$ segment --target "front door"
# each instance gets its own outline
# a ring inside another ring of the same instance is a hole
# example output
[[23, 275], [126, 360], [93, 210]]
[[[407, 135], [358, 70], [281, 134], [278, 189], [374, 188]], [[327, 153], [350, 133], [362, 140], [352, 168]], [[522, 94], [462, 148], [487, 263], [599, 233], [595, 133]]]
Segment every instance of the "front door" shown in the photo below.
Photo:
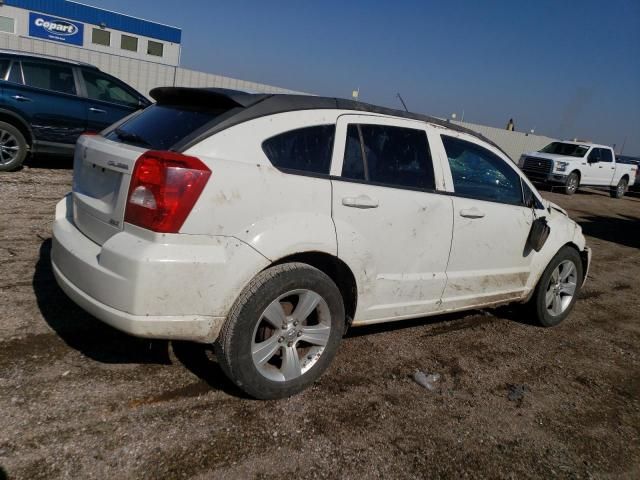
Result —
[[472, 138], [453, 135], [441, 135], [443, 148], [439, 151], [446, 156], [450, 168], [453, 191], [453, 239], [447, 271], [448, 281], [442, 299], [444, 308], [448, 310], [467, 308], [518, 298], [524, 293], [526, 283], [529, 277], [533, 253], [525, 246], [533, 219], [532, 210], [524, 206], [521, 179], [515, 168], [504, 159], [475, 142]]
[[452, 222], [452, 200], [450, 196], [435, 193], [434, 167], [431, 158], [426, 124], [417, 122], [365, 115], [344, 115], [338, 119], [332, 165], [333, 215], [337, 235], [338, 255], [358, 274], [358, 305], [354, 323], [371, 323], [384, 320], [414, 317], [439, 310], [440, 298], [446, 282], [445, 270], [451, 242]]

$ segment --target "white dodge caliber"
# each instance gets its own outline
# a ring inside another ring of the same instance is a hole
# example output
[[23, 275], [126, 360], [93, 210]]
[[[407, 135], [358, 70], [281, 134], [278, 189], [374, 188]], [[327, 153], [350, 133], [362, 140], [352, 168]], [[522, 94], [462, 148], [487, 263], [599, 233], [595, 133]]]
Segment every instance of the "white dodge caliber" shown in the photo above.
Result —
[[558, 325], [570, 313], [589, 266], [591, 256], [580, 227], [560, 208], [542, 199], [526, 177], [498, 147], [474, 133], [431, 118], [334, 98], [253, 94], [217, 89], [156, 88], [151, 94], [158, 103], [129, 117], [99, 135], [80, 138], [75, 153], [73, 191], [57, 205], [52, 256], [53, 269], [59, 285], [82, 308], [115, 328], [141, 337], [189, 340], [214, 344], [221, 369], [246, 393], [264, 399], [290, 396], [310, 385], [329, 366], [347, 327], [399, 320], [519, 302], [544, 326]]

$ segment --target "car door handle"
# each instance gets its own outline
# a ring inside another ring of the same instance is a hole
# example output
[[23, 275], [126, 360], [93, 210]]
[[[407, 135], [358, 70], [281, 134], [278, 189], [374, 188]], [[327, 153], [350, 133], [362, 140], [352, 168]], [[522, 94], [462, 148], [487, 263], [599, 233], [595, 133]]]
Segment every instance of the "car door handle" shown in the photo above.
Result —
[[100, 109], [93, 107], [92, 107], [88, 109], [91, 110], [89, 111], [96, 113], [105, 114], [107, 113], [106, 110]]
[[357, 197], [345, 197], [342, 199], [342, 203], [344, 206], [363, 209], [373, 208], [377, 208], [379, 204], [377, 200], [371, 198], [365, 195], [361, 195]]
[[18, 101], [23, 102], [30, 102], [33, 100], [29, 98], [21, 95], [15, 95], [11, 97]]
[[473, 219], [482, 218], [486, 215], [481, 211], [475, 207], [468, 209], [463, 209], [459, 212], [462, 217], [469, 218]]

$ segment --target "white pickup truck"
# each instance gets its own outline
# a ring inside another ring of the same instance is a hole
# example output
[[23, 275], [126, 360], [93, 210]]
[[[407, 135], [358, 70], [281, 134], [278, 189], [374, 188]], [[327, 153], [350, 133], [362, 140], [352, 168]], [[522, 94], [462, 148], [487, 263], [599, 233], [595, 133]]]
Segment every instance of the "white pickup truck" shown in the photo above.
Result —
[[554, 185], [561, 185], [564, 193], [571, 195], [575, 193], [579, 186], [605, 187], [609, 189], [611, 196], [615, 198], [622, 198], [627, 190], [628, 186], [634, 184], [637, 170], [637, 166], [617, 162], [612, 148], [607, 146], [580, 142], [557, 141], [551, 143], [538, 152], [531, 152], [525, 153], [520, 157], [518, 165], [532, 182]]

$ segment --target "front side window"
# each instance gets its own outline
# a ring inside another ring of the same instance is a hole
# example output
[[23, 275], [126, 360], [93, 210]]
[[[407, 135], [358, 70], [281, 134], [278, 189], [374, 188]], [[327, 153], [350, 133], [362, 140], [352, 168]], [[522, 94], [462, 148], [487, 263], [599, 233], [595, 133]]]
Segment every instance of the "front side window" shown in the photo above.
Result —
[[595, 148], [589, 153], [588, 160], [591, 163], [597, 163], [601, 161], [601, 149], [597, 148]]
[[111, 32], [101, 29], [97, 28], [93, 28], [92, 33], [92, 43], [97, 45], [110, 46], [111, 42]]
[[68, 66], [27, 61], [22, 61], [22, 67], [25, 84], [29, 86], [69, 94], [76, 94], [76, 88], [72, 68]]
[[123, 34], [121, 36], [121, 49], [130, 51], [137, 52], [138, 48], [138, 38]]
[[613, 156], [611, 150], [607, 149], [601, 149], [601, 161], [604, 162], [613, 162]]
[[347, 129], [347, 135], [343, 165], [342, 177], [347, 178], [381, 184], [387, 186], [394, 186], [433, 190], [435, 186], [433, 167], [426, 132], [422, 130], [392, 126], [364, 124], [350, 124]]
[[122, 86], [114, 80], [98, 72], [83, 70], [82, 73], [85, 83], [88, 97], [95, 100], [99, 100], [108, 102], [134, 106], [138, 106], [138, 98], [129, 92]]
[[148, 43], [147, 54], [149, 55], [161, 57], [163, 56], [163, 45], [162, 43], [149, 40]]
[[329, 175], [335, 130], [335, 125], [323, 125], [303, 128], [286, 132], [265, 140], [262, 145], [263, 151], [274, 166], [279, 169], [306, 172]]
[[456, 194], [461, 196], [516, 205], [523, 205], [520, 175], [502, 159], [488, 150], [473, 143], [456, 138], [443, 135], [442, 140], [448, 158]]

